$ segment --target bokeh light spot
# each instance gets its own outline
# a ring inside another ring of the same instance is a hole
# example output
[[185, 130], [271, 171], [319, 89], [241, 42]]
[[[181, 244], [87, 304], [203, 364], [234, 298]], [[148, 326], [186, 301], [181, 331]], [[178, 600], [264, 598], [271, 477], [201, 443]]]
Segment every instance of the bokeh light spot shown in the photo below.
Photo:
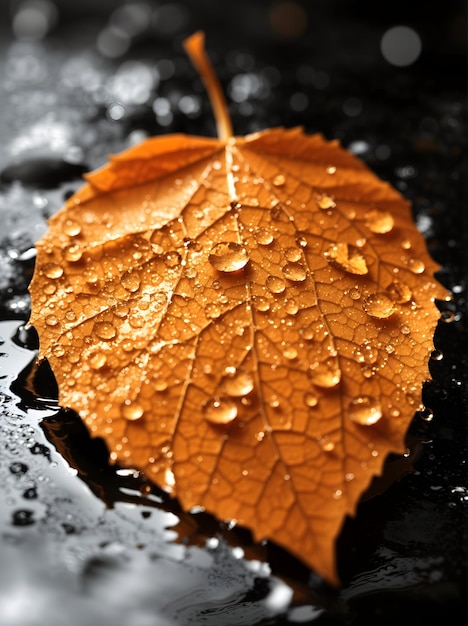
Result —
[[421, 38], [415, 30], [407, 26], [396, 26], [387, 30], [384, 34], [381, 40], [381, 52], [387, 62], [393, 65], [402, 67], [411, 65], [417, 60], [421, 52], [422, 48]]

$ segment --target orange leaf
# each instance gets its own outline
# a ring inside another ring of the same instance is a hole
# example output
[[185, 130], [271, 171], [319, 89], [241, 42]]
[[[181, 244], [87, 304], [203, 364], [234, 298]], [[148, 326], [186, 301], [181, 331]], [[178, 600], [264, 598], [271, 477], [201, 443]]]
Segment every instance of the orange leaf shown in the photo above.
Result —
[[[31, 286], [33, 306], [31, 321], [40, 333], [41, 355], [49, 360], [59, 384], [60, 404], [77, 410], [93, 434], [105, 438], [114, 461], [143, 469], [153, 481], [177, 497], [186, 510], [199, 505], [223, 520], [234, 520], [250, 528], [258, 541], [267, 538], [285, 547], [331, 582], [336, 582], [334, 542], [346, 515], [354, 512], [361, 495], [390, 452], [403, 453], [405, 433], [419, 402], [438, 315], [433, 298], [446, 298], [446, 292], [432, 277], [437, 267], [426, 252], [424, 240], [412, 222], [409, 205], [392, 187], [376, 178], [359, 159], [319, 135], [308, 136], [299, 129], [274, 129], [232, 139], [222, 100], [215, 104], [221, 139], [174, 135], [150, 139], [111, 159], [110, 164], [87, 176], [87, 182], [50, 221], [50, 229], [38, 244], [37, 266]], [[201, 39], [191, 40], [188, 45], [212, 91], [219, 93], [200, 50]]]

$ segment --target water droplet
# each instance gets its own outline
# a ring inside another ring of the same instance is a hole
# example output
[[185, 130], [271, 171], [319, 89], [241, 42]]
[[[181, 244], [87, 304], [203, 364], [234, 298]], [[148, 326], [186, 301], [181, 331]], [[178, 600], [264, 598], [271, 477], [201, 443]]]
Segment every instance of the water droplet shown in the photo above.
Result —
[[341, 370], [331, 367], [326, 364], [319, 364], [316, 366], [311, 366], [309, 370], [309, 375], [314, 385], [324, 388], [332, 388], [338, 385], [341, 379]]
[[392, 300], [397, 303], [401, 304], [406, 303], [410, 301], [412, 297], [412, 291], [408, 285], [400, 281], [394, 281], [388, 286], [386, 291]]
[[80, 260], [82, 256], [82, 251], [79, 245], [75, 244], [66, 247], [64, 251], [64, 257], [66, 261], [71, 262], [76, 262]]
[[300, 231], [296, 233], [296, 243], [302, 248], [306, 248], [308, 244], [307, 235], [306, 233]]
[[270, 304], [267, 298], [260, 296], [255, 296], [252, 301], [253, 305], [254, 308], [258, 311], [263, 312], [267, 312], [270, 308]]
[[334, 450], [335, 446], [334, 442], [327, 436], [323, 436], [318, 439], [318, 443], [322, 450], [326, 452], [330, 452]]
[[141, 281], [140, 277], [138, 272], [131, 270], [129, 270], [122, 275], [121, 279], [121, 283], [124, 288], [129, 292], [133, 293], [139, 290]]
[[254, 387], [254, 382], [253, 377], [249, 372], [236, 370], [234, 373], [226, 376], [223, 381], [223, 387], [226, 393], [230, 396], [237, 397], [241, 397], [251, 393]]
[[205, 419], [214, 424], [230, 424], [237, 416], [237, 406], [234, 400], [228, 397], [217, 397], [210, 400], [203, 405], [203, 412]]
[[285, 184], [285, 176], [282, 174], [278, 174], [274, 177], [273, 181], [273, 185], [276, 186], [281, 186]]
[[337, 169], [336, 166], [332, 165], [331, 165], [326, 168], [326, 172], [331, 175], [335, 174]]
[[[75, 364], [79, 362], [81, 358], [81, 355], [79, 351], [75, 350], [72, 349], [67, 352], [67, 358], [68, 360], [71, 364]], [[71, 380], [67, 383], [70, 384]]]
[[181, 256], [176, 250], [168, 252], [164, 255], [164, 261], [167, 267], [172, 269], [179, 266], [181, 262]]
[[45, 323], [47, 326], [54, 327], [58, 325], [59, 324], [59, 320], [57, 316], [53, 315], [47, 315], [45, 318]]
[[64, 230], [65, 234], [71, 237], [73, 237], [78, 236], [81, 232], [81, 227], [79, 223], [74, 220], [70, 219], [67, 219], [64, 224]]
[[348, 293], [349, 297], [353, 300], [359, 300], [361, 296], [361, 293], [358, 287], [357, 286], [352, 288], [351, 288]]
[[421, 411], [419, 413], [420, 418], [425, 421], [428, 422], [432, 421], [434, 416], [432, 410], [426, 407]]
[[400, 328], [401, 333], [405, 335], [409, 335], [411, 332], [411, 331], [410, 327], [406, 325], [402, 325]]
[[342, 270], [352, 274], [360, 275], [364, 275], [368, 273], [367, 263], [364, 257], [357, 247], [344, 243], [339, 243], [337, 244], [331, 244], [325, 252], [324, 255], [328, 262], [332, 265]]
[[218, 304], [214, 303], [208, 303], [205, 308], [205, 314], [207, 318], [212, 319], [217, 319], [221, 316], [222, 311]]
[[271, 408], [277, 408], [280, 406], [280, 402], [278, 397], [276, 395], [272, 395], [270, 398], [268, 403]]
[[394, 220], [392, 215], [390, 212], [376, 209], [370, 211], [365, 215], [366, 225], [372, 233], [381, 234], [385, 234], [389, 232], [393, 229], [394, 225]]
[[211, 265], [217, 270], [223, 272], [234, 272], [242, 269], [247, 265], [249, 258], [247, 251], [242, 245], [234, 242], [222, 242], [215, 245], [211, 250], [208, 259]]
[[286, 346], [283, 351], [283, 355], [286, 359], [291, 360], [293, 360], [297, 358], [298, 354], [297, 349], [293, 346]]
[[299, 261], [302, 257], [302, 253], [300, 249], [295, 247], [288, 247], [284, 252], [285, 257], [287, 261], [291, 262], [295, 262]]
[[260, 245], [264, 245], [264, 246], [268, 245], [272, 243], [274, 239], [273, 235], [271, 231], [265, 228], [261, 227], [256, 230], [254, 234], [255, 241]]
[[296, 282], [301, 282], [305, 280], [307, 275], [306, 270], [300, 263], [292, 262], [294, 263], [288, 263], [282, 267], [282, 271], [284, 276], [289, 280]]
[[55, 344], [52, 348], [52, 352], [55, 357], [60, 358], [64, 356], [65, 354], [65, 349], [63, 345], [59, 344]]
[[373, 347], [370, 343], [366, 341], [354, 350], [354, 355], [356, 359], [359, 363], [363, 363], [368, 365], [372, 365], [376, 363], [378, 358], [378, 350]]
[[43, 266], [42, 270], [43, 272], [46, 277], [52, 279], [56, 279], [60, 278], [63, 274], [63, 268], [59, 265], [55, 263], [49, 263]]
[[94, 284], [98, 282], [99, 278], [98, 273], [93, 269], [87, 269], [83, 274], [83, 276], [86, 282], [90, 284]]
[[384, 293], [375, 293], [377, 294], [372, 294], [365, 298], [363, 302], [363, 309], [369, 316], [378, 319], [387, 319], [394, 313], [395, 309], [394, 302]]
[[433, 350], [431, 354], [431, 359], [435, 361], [441, 361], [443, 358], [443, 353], [439, 350]]
[[411, 258], [408, 262], [408, 267], [410, 271], [416, 274], [420, 274], [424, 272], [425, 270], [425, 265], [422, 260]]
[[112, 323], [104, 321], [102, 322], [98, 322], [94, 324], [93, 332], [100, 340], [110, 341], [116, 338], [117, 333], [115, 328]]
[[107, 361], [107, 356], [102, 353], [94, 353], [89, 359], [89, 364], [92, 369], [97, 370], [102, 369], [105, 365]]
[[126, 400], [123, 404], [121, 408], [121, 413], [124, 418], [130, 421], [135, 421], [141, 418], [144, 413], [144, 409], [142, 405], [136, 401]]
[[442, 311], [440, 317], [441, 321], [445, 323], [451, 323], [455, 320], [455, 316], [454, 312], [450, 311]]
[[310, 392], [306, 392], [304, 396], [304, 401], [307, 407], [312, 408], [317, 406], [318, 404], [318, 398], [315, 394]]
[[379, 401], [372, 397], [363, 395], [355, 398], [349, 403], [349, 416], [352, 421], [361, 425], [373, 425], [381, 419], [382, 415], [382, 409]]
[[285, 284], [284, 280], [279, 277], [275, 276], [269, 276], [266, 280], [266, 286], [268, 290], [272, 293], [277, 294], [283, 293], [285, 290]]
[[168, 384], [166, 380], [162, 378], [157, 378], [154, 382], [154, 388], [158, 393], [165, 392], [168, 388]]
[[316, 203], [319, 208], [323, 210], [325, 210], [332, 209], [336, 207], [336, 204], [331, 196], [329, 196], [326, 194], [323, 194], [316, 196]]
[[345, 481], [349, 482], [353, 480], [354, 480], [355, 476], [354, 473], [350, 472], [347, 472], [345, 475]]
[[55, 284], [51, 283], [47, 283], [49, 284], [44, 285], [43, 290], [44, 294], [51, 295], [52, 295], [56, 292], [57, 288]]
[[313, 339], [315, 334], [313, 325], [308, 325], [310, 326], [301, 327], [299, 331], [299, 332], [301, 336], [304, 340], [309, 341]]
[[397, 407], [390, 407], [389, 410], [389, 415], [394, 418], [396, 418], [400, 416], [401, 412]]
[[298, 312], [299, 308], [299, 307], [296, 301], [290, 299], [285, 302], [285, 308], [286, 312], [290, 315], [294, 315]]
[[338, 489], [334, 491], [333, 496], [334, 499], [341, 499], [341, 498], [343, 495], [343, 493], [341, 489]]

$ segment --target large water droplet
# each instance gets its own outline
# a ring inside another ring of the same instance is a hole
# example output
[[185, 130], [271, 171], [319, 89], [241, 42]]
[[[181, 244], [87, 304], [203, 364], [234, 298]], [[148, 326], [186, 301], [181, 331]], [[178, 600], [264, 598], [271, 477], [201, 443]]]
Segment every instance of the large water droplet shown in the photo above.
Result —
[[349, 403], [349, 416], [352, 421], [361, 425], [373, 425], [381, 419], [382, 415], [382, 410], [380, 402], [371, 396], [362, 395], [355, 398]]
[[211, 250], [208, 257], [209, 262], [216, 270], [229, 273], [243, 269], [247, 265], [249, 258], [247, 251], [242, 245], [234, 242], [222, 242], [215, 245]]
[[284, 280], [279, 277], [275, 276], [269, 276], [266, 280], [266, 286], [268, 290], [272, 293], [277, 294], [283, 293], [285, 290], [285, 284]]
[[253, 377], [249, 372], [234, 370], [235, 371], [230, 373], [223, 379], [223, 387], [226, 393], [230, 396], [237, 397], [241, 397], [251, 393], [254, 387], [254, 382]]
[[410, 301], [412, 297], [412, 291], [408, 285], [400, 281], [393, 281], [387, 288], [387, 292], [392, 300], [397, 303], [401, 304], [406, 303]]
[[54, 327], [58, 325], [59, 324], [59, 320], [57, 316], [53, 315], [47, 315], [45, 318], [45, 323], [47, 326]]
[[46, 277], [52, 279], [56, 279], [60, 278], [63, 274], [63, 268], [59, 265], [55, 263], [49, 263], [45, 265], [44, 265], [42, 269], [43, 272]]
[[262, 296], [255, 296], [252, 301], [253, 305], [254, 308], [258, 311], [263, 312], [267, 312], [270, 308], [270, 304], [267, 298], [266, 298]]
[[283, 266], [282, 271], [284, 276], [289, 280], [296, 282], [301, 282], [305, 280], [307, 275], [306, 270], [300, 263], [295, 262], [289, 263]]
[[206, 420], [214, 424], [230, 424], [237, 416], [237, 406], [234, 400], [228, 397], [216, 397], [218, 398], [213, 398], [204, 404], [203, 409], [203, 413]]
[[82, 256], [82, 251], [79, 245], [75, 244], [66, 247], [64, 251], [64, 257], [66, 261], [71, 262], [76, 262], [80, 260]]
[[127, 400], [122, 404], [121, 410], [122, 416], [126, 419], [130, 421], [135, 421], [141, 418], [144, 413], [144, 409], [141, 404], [135, 401]]
[[325, 363], [321, 363], [316, 366], [311, 366], [309, 370], [309, 375], [312, 382], [314, 385], [324, 388], [332, 388], [338, 385], [341, 379], [341, 371], [335, 367], [331, 367]]
[[117, 332], [113, 324], [109, 322], [103, 321], [105, 322], [98, 322], [94, 324], [93, 332], [100, 340], [110, 341], [116, 338]]
[[135, 271], [129, 270], [122, 275], [121, 279], [121, 283], [124, 288], [128, 291], [132, 293], [136, 292], [139, 288], [141, 283], [139, 273]]
[[363, 310], [371, 317], [379, 319], [387, 319], [395, 312], [395, 303], [384, 293], [376, 293], [368, 296], [363, 302]]
[[408, 267], [412, 272], [416, 274], [420, 274], [424, 272], [425, 270], [425, 266], [424, 262], [418, 259], [411, 258], [408, 262]]
[[381, 234], [385, 234], [389, 232], [393, 229], [394, 225], [394, 221], [393, 217], [391, 213], [387, 211], [379, 210], [375, 209], [368, 212], [365, 216], [366, 221], [366, 225], [372, 233]]
[[105, 365], [107, 361], [107, 356], [102, 353], [94, 353], [89, 359], [89, 364], [92, 369], [97, 370], [102, 369]]
[[336, 244], [331, 244], [325, 252], [324, 255], [328, 262], [332, 265], [348, 273], [359, 275], [364, 275], [368, 273], [368, 269], [366, 261], [364, 257], [357, 247], [344, 243], [338, 243]]
[[270, 245], [273, 241], [274, 237], [271, 231], [265, 228], [261, 227], [256, 230], [254, 234], [255, 241], [260, 245]]
[[291, 262], [295, 262], [299, 261], [302, 257], [302, 253], [300, 249], [295, 247], [288, 247], [284, 252], [285, 257], [287, 261]]

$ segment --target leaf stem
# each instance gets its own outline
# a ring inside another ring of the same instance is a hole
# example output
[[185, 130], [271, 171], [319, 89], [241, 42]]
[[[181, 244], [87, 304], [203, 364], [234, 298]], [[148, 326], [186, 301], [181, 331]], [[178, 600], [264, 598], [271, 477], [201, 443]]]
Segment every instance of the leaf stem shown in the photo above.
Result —
[[226, 141], [234, 135], [226, 101], [223, 91], [218, 78], [208, 57], [205, 50], [205, 37], [203, 31], [198, 31], [186, 39], [183, 43], [184, 48], [189, 57], [199, 74], [206, 88], [213, 111], [214, 115], [219, 139]]

